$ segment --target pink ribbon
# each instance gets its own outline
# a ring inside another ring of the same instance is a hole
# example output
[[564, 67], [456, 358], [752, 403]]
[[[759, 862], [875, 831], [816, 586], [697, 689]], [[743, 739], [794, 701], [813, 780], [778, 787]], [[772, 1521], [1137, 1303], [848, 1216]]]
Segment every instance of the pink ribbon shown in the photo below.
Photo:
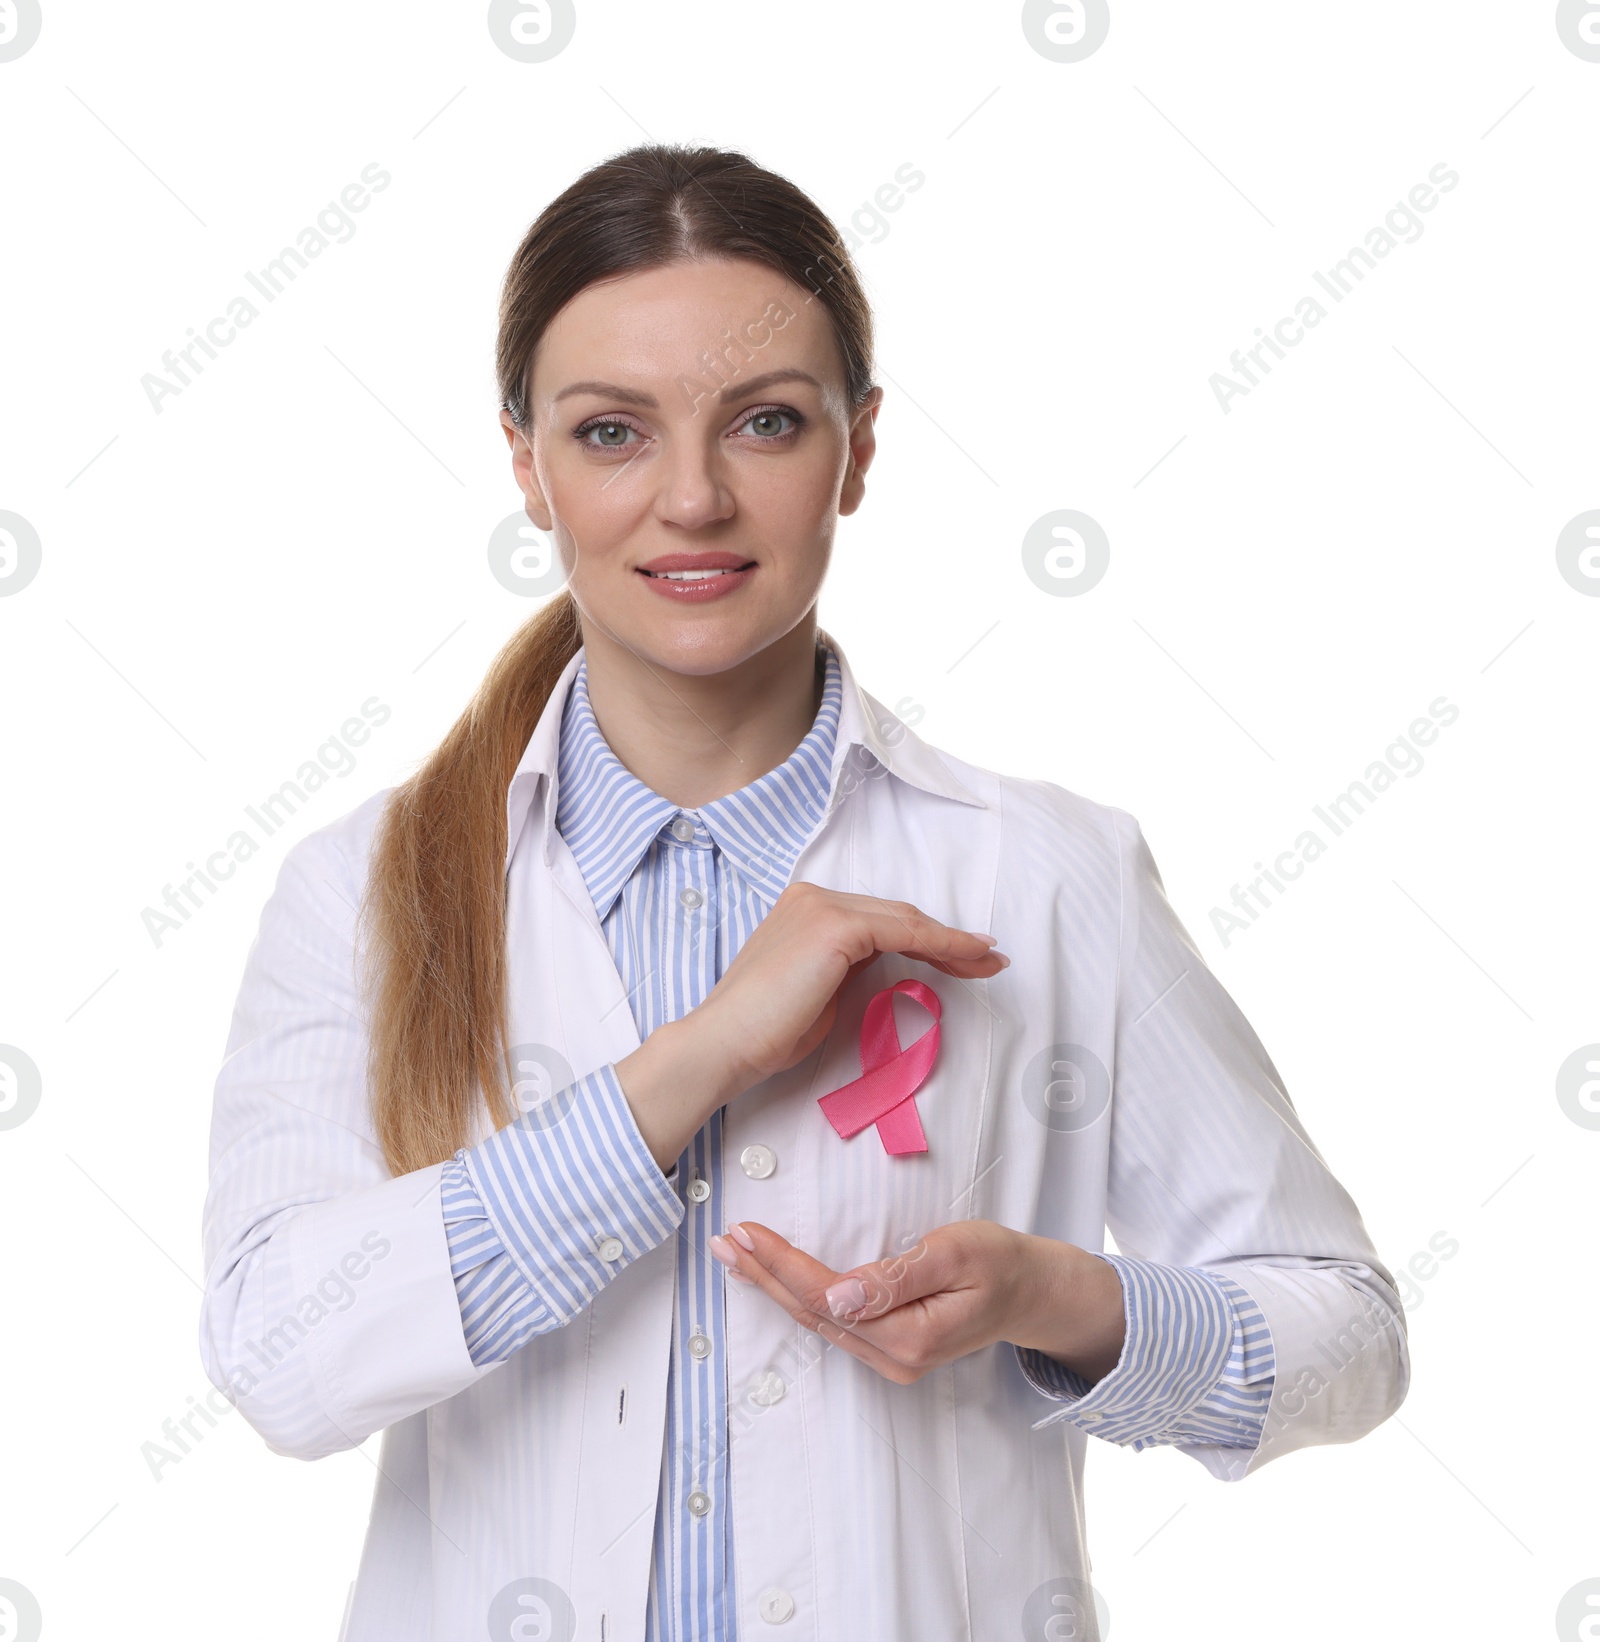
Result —
[[[937, 994], [920, 980], [904, 979], [875, 994], [868, 1002], [863, 1018], [860, 1043], [863, 1072], [859, 1078], [819, 1098], [819, 1105], [840, 1137], [848, 1139], [875, 1122], [886, 1152], [894, 1156], [929, 1150], [913, 1096], [930, 1073], [939, 1048], [942, 1006]], [[904, 993], [929, 1010], [934, 1020], [932, 1026], [908, 1048], [901, 1047], [894, 1019], [892, 997], [895, 992]]]

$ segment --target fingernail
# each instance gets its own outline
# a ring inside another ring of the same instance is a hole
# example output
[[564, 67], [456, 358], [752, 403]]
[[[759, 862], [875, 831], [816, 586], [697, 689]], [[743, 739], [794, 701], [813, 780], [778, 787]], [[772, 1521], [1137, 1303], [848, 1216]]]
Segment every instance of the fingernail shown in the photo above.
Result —
[[708, 1238], [708, 1245], [715, 1258], [726, 1266], [726, 1277], [748, 1286], [759, 1286], [755, 1279], [740, 1272], [735, 1268], [734, 1264], [738, 1257], [732, 1245], [724, 1235], [714, 1234]]
[[729, 1227], [729, 1234], [743, 1246], [747, 1251], [755, 1252], [755, 1244], [749, 1234], [739, 1225]]
[[1011, 962], [1008, 956], [1001, 953], [992, 953], [991, 955], [997, 958], [1002, 969], [1010, 966]]
[[866, 1305], [867, 1295], [865, 1286], [861, 1279], [852, 1277], [843, 1280], [824, 1291], [834, 1318], [843, 1318], [861, 1310]]
[[997, 944], [998, 938], [996, 935], [988, 933], [977, 933], [977, 938], [987, 943], [991, 946]]

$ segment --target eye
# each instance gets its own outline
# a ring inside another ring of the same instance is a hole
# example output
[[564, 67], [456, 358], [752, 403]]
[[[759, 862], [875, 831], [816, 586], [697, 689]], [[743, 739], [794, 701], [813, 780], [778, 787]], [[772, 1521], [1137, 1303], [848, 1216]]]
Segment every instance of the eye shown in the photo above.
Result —
[[759, 440], [774, 440], [782, 438], [796, 431], [802, 422], [798, 412], [772, 407], [752, 411], [739, 426], [739, 431], [751, 433]]
[[598, 448], [617, 449], [624, 448], [635, 431], [629, 424], [604, 419], [584, 425], [577, 431], [577, 436], [580, 440]]

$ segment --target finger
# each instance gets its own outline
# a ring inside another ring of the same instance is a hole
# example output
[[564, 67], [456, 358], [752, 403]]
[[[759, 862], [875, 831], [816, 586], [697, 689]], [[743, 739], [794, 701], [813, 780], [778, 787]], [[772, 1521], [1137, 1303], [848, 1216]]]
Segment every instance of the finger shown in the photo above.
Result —
[[841, 1274], [828, 1285], [824, 1297], [830, 1316], [848, 1324], [866, 1323], [920, 1298], [949, 1291], [960, 1285], [947, 1248], [937, 1239], [922, 1238], [901, 1254], [860, 1266]]
[[[959, 974], [964, 978], [990, 975], [1009, 965], [1009, 959], [997, 950], [992, 950], [975, 959], [942, 959], [924, 958], [920, 960], [946, 973]], [[840, 992], [861, 972], [879, 961], [884, 955], [884, 950], [875, 950], [850, 964], [840, 985]], [[915, 952], [902, 954], [915, 957]]]
[[[894, 951], [926, 962], [983, 964], [985, 973], [993, 973], [997, 967], [1004, 967], [1004, 954], [997, 954], [995, 937], [946, 924], [911, 903], [849, 892], [832, 892], [833, 899], [854, 918], [854, 940], [866, 940], [875, 951]], [[998, 965], [986, 961], [997, 956], [1002, 960]]]
[[[818, 1313], [774, 1274], [757, 1255], [741, 1246], [731, 1237], [718, 1236], [709, 1240], [719, 1259], [734, 1257], [729, 1269], [752, 1280], [767, 1296], [782, 1307], [797, 1323], [867, 1364], [883, 1376], [904, 1383], [906, 1379], [905, 1365], [865, 1340], [859, 1339], [825, 1312]], [[761, 1236], [761, 1245], [770, 1252], [775, 1241], [797, 1256], [801, 1254], [774, 1232], [753, 1222], [744, 1222], [740, 1228]], [[822, 1263], [810, 1261], [812, 1267]]]
[[[958, 1247], [938, 1230], [903, 1253], [838, 1274], [761, 1223], [744, 1222], [730, 1228], [730, 1240], [748, 1238], [753, 1248], [744, 1251], [743, 1270], [755, 1270], [752, 1261], [781, 1284], [787, 1296], [774, 1295], [794, 1317], [839, 1344], [846, 1337], [870, 1350], [870, 1354], [847, 1347], [886, 1376], [908, 1384], [945, 1356], [939, 1346], [954, 1319], [950, 1314], [935, 1318], [921, 1301], [930, 1296], [947, 1295], [968, 1286], [957, 1267]], [[806, 1322], [807, 1312], [817, 1323]]]
[[839, 1274], [792, 1244], [780, 1234], [759, 1222], [747, 1221], [730, 1228], [726, 1239], [740, 1257], [737, 1269], [751, 1275], [772, 1277], [798, 1305], [819, 1316], [831, 1318], [832, 1314], [824, 1293], [829, 1285], [836, 1280]]
[[[798, 1323], [803, 1321], [799, 1314], [816, 1315], [805, 1294], [796, 1291], [804, 1279], [796, 1276], [794, 1288], [780, 1280], [756, 1251], [756, 1237], [761, 1238], [761, 1247], [770, 1259], [781, 1247], [798, 1254], [780, 1234], [752, 1219], [742, 1225], [707, 1239], [706, 1245], [728, 1270], [729, 1275], [753, 1284], [779, 1303]], [[814, 1276], [807, 1285], [809, 1292], [815, 1281]]]
[[[769, 1273], [807, 1310], [850, 1327], [868, 1324], [915, 1300], [959, 1286], [948, 1249], [938, 1237], [920, 1239], [910, 1250], [839, 1274], [761, 1223], [745, 1222], [730, 1228], [730, 1238], [745, 1247], [742, 1251]], [[892, 1352], [892, 1342], [879, 1341]]]
[[972, 960], [958, 959], [943, 960], [928, 958], [919, 960], [935, 969], [959, 979], [990, 978], [1008, 966], [1011, 960], [1003, 954], [996, 952], [981, 958]]
[[816, 1323], [822, 1320], [755, 1258], [744, 1251], [737, 1251], [734, 1256], [736, 1264], [730, 1265], [730, 1273], [742, 1276], [784, 1309], [794, 1320], [809, 1328], [814, 1328]]
[[874, 1262], [844, 1274], [826, 1291], [832, 1317], [855, 1337], [867, 1341], [908, 1370], [911, 1379], [983, 1343], [978, 1323], [982, 1297], [962, 1272], [958, 1249], [936, 1236], [889, 1260]]
[[851, 963], [846, 972], [844, 981], [841, 985], [840, 991], [862, 971], [878, 961], [882, 953], [876, 950], [866, 956]]
[[988, 977], [1008, 966], [1010, 959], [997, 948], [993, 937], [944, 924], [909, 903], [877, 902], [866, 915], [872, 940], [878, 948], [925, 962], [950, 974], [968, 977]]
[[814, 1315], [814, 1331], [829, 1343], [861, 1361], [881, 1376], [901, 1384], [910, 1383], [919, 1376], [908, 1371], [907, 1366], [875, 1345], [856, 1334], [847, 1327], [827, 1318]]

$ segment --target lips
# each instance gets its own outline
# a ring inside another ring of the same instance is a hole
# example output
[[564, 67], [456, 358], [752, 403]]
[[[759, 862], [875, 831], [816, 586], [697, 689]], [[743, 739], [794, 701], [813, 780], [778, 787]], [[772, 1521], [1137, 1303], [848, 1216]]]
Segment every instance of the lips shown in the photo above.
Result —
[[638, 567], [645, 574], [653, 577], [677, 580], [695, 580], [752, 567], [753, 561], [735, 554], [724, 552], [709, 552], [696, 554], [683, 553], [660, 556]]
[[731, 568], [698, 569], [675, 571], [645, 571], [644, 573], [654, 578], [681, 581], [704, 580], [731, 574], [744, 567], [729, 567]]
[[756, 563], [735, 553], [718, 552], [664, 554], [636, 567], [654, 593], [678, 603], [701, 603], [725, 596], [747, 581], [755, 573]]

